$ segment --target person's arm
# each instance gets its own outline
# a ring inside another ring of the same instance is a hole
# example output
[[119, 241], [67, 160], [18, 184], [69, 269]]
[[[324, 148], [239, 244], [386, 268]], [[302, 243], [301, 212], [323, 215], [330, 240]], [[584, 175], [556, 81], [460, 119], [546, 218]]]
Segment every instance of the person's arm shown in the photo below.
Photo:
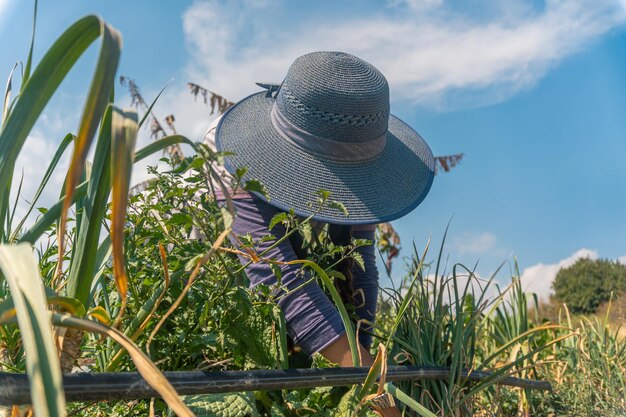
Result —
[[[322, 356], [332, 362], [337, 364], [342, 367], [350, 367], [354, 366], [352, 360], [350, 348], [347, 336], [344, 334], [321, 350], [319, 352]], [[368, 367], [372, 365], [374, 359], [367, 349], [363, 345], [359, 343], [359, 347], [361, 358], [361, 366]]]

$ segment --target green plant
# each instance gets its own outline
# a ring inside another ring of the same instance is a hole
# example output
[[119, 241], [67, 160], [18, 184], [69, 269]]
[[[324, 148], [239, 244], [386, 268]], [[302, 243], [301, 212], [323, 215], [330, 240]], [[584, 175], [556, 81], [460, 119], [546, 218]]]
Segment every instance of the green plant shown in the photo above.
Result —
[[566, 305], [563, 305], [560, 314], [560, 322], [575, 332], [576, 337], [564, 340], [554, 347], [551, 366], [543, 371], [544, 377], [553, 379], [555, 388], [551, 396], [538, 400], [538, 410], [558, 413], [560, 415], [574, 416], [581, 415], [601, 415], [614, 416], [623, 415], [626, 410], [626, 383], [624, 379], [626, 372], [626, 346], [624, 342], [624, 336], [620, 334], [620, 327], [613, 327], [609, 321], [611, 305], [607, 306], [607, 311], [605, 317], [583, 317], [575, 324]]
[[[117, 288], [123, 310], [126, 298], [126, 278], [123, 257], [123, 233], [126, 203], [138, 121], [135, 111], [123, 112], [111, 104], [114, 79], [120, 53], [121, 38], [117, 32], [97, 17], [87, 16], [69, 27], [51, 47], [31, 74], [32, 45], [24, 71], [20, 92], [12, 102], [9, 92], [12, 86], [11, 78], [5, 97], [0, 135], [0, 184], [4, 185], [0, 198], [0, 242], [11, 244], [22, 241], [22, 245], [2, 247], [6, 254], [21, 252], [13, 258], [6, 256], [3, 268], [5, 279], [3, 283], [3, 324], [7, 324], [17, 311], [21, 337], [24, 341], [35, 340], [35, 344], [26, 341], [26, 368], [31, 376], [31, 387], [36, 415], [62, 415], [64, 411], [57, 360], [50, 359], [50, 352], [56, 348], [50, 333], [51, 325], [50, 317], [45, 311], [48, 303], [58, 310], [69, 312], [79, 317], [53, 312], [52, 320], [63, 340], [62, 358], [70, 362], [66, 369], [70, 369], [80, 349], [83, 332], [90, 331], [105, 334], [123, 345], [131, 354], [138, 368], [177, 412], [187, 416], [191, 413], [176, 396], [174, 390], [153, 365], [128, 339], [114, 329], [82, 318], [89, 314], [106, 319], [98, 310], [87, 312], [95, 303], [91, 295], [92, 286], [101, 266], [108, 261], [108, 246], [112, 248]], [[73, 140], [74, 149], [61, 200], [43, 213], [40, 219], [26, 231], [21, 229], [27, 222], [23, 219], [14, 225], [15, 208], [9, 201], [15, 162], [29, 133], [48, 101], [80, 56], [96, 39], [101, 39], [100, 52], [80, 123], [77, 136], [67, 135], [62, 142], [27, 212], [31, 211], [62, 154]], [[31, 271], [30, 286], [18, 285], [13, 276], [19, 268], [29, 268], [37, 263], [28, 258], [33, 256], [29, 247], [54, 225], [58, 225], [56, 248], [50, 252], [56, 256], [56, 266], [48, 282], [51, 286], [44, 295], [42, 279]], [[101, 233], [108, 227], [105, 221], [108, 200], [111, 193], [112, 199], [111, 237], [100, 240]], [[97, 131], [98, 141], [93, 163], [86, 163], [86, 157]], [[73, 204], [76, 211], [73, 229], [67, 234], [68, 210]], [[74, 242], [69, 256], [65, 256], [65, 245], [69, 236]], [[11, 332], [4, 330], [5, 341], [16, 340]], [[62, 272], [69, 263], [69, 272], [67, 276]], [[37, 375], [43, 375], [45, 383], [37, 379]]]
[[594, 313], [601, 304], [608, 301], [612, 292], [621, 292], [626, 290], [626, 266], [617, 261], [612, 261], [605, 259], [594, 260], [587, 258], [580, 258], [573, 265], [559, 270], [552, 285], [555, 297], [560, 301], [566, 303], [573, 314], [587, 314]]
[[[449, 274], [441, 273], [443, 243], [431, 276], [423, 266], [427, 250], [420, 256], [415, 251], [411, 272], [412, 278], [397, 292], [390, 294], [391, 312], [386, 311], [392, 322], [379, 325], [379, 332], [391, 347], [391, 356], [395, 363], [426, 366], [445, 366], [450, 368], [450, 376], [448, 381], [427, 380], [400, 384], [401, 388], [412, 398], [417, 400], [430, 411], [442, 416], [452, 415], [456, 416], [473, 415], [476, 411], [476, 398], [483, 395], [491, 396], [498, 381], [506, 376], [523, 372], [535, 356], [560, 340], [560, 338], [536, 338], [552, 329], [555, 325], [530, 326], [528, 319], [526, 297], [521, 290], [519, 279], [514, 278], [512, 286], [513, 292], [508, 299], [508, 290], [493, 298], [487, 298], [488, 289], [495, 277], [495, 273], [487, 280], [478, 279], [472, 270], [460, 264], [454, 264]], [[492, 372], [492, 377], [476, 383], [469, 382], [463, 375], [463, 371], [488, 370]]]

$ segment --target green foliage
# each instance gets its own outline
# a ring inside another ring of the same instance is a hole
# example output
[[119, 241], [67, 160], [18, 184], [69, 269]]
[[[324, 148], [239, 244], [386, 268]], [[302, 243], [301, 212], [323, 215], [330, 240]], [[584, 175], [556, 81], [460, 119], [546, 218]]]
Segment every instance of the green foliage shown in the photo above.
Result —
[[[473, 270], [457, 263], [446, 273], [439, 272], [446, 269], [442, 262], [443, 244], [435, 263], [425, 266], [423, 260], [427, 256], [426, 252], [420, 256], [415, 252], [411, 269], [411, 279], [406, 281], [400, 292], [390, 293], [389, 306], [383, 306], [381, 313], [387, 320], [378, 319], [379, 330], [391, 346], [390, 356], [397, 365], [441, 366], [450, 368], [449, 378], [442, 380], [425, 380], [412, 383], [399, 383], [397, 387], [407, 394], [407, 399], [420, 402], [413, 409], [418, 412], [430, 412], [440, 415], [468, 416], [476, 414], [476, 398], [494, 398], [497, 381], [507, 376], [523, 372], [528, 365], [532, 370], [534, 361], [559, 339], [549, 332], [555, 326], [533, 324], [528, 317], [528, 299], [521, 289], [520, 278], [514, 275], [511, 286], [494, 298], [486, 298], [497, 270], [487, 281], [476, 278]], [[476, 383], [470, 382], [463, 375], [463, 371], [482, 370], [492, 372], [492, 377]], [[516, 398], [524, 405], [526, 400], [523, 393]], [[398, 392], [400, 401], [404, 396]]]
[[553, 381], [554, 389], [549, 395], [534, 398], [537, 415], [582, 416], [592, 415], [613, 416], [623, 416], [626, 412], [626, 382], [624, 378], [626, 374], [626, 348], [622, 328], [611, 325], [608, 319], [610, 311], [610, 304], [604, 318], [592, 317], [583, 317], [578, 323], [574, 323], [566, 307], [560, 311], [560, 323], [574, 330], [577, 337], [563, 340], [556, 345], [549, 365], [542, 369], [539, 376]]
[[258, 417], [259, 415], [256, 406], [254, 396], [250, 393], [230, 393], [226, 394], [208, 394], [183, 396], [182, 398], [186, 405], [194, 412], [197, 417]]
[[587, 314], [594, 313], [601, 304], [609, 300], [612, 293], [618, 294], [626, 290], [626, 266], [617, 261], [612, 261], [605, 259], [594, 260], [587, 258], [583, 258], [576, 261], [572, 266], [559, 270], [552, 285], [555, 297], [560, 301], [567, 304], [573, 314]]
[[[3, 328], [0, 357], [3, 369], [26, 365], [32, 387], [31, 398], [37, 415], [64, 415], [65, 407], [62, 392], [61, 369], [71, 370], [77, 355], [81, 352], [84, 330], [109, 335], [128, 350], [141, 374], [180, 415], [190, 415], [171, 386], [154, 365], [125, 337], [114, 329], [67, 313], [82, 316], [93, 307], [92, 290], [110, 256], [109, 246], [113, 243], [116, 278], [122, 296], [126, 296], [123, 249], [123, 229], [137, 126], [137, 117], [134, 111], [122, 113], [111, 104], [114, 79], [120, 55], [121, 39], [120, 34], [96, 16], [87, 16], [74, 23], [52, 45], [31, 74], [32, 46], [23, 76], [19, 95], [10, 103], [11, 79], [5, 96], [0, 134], [0, 242], [13, 243], [21, 241], [19, 245], [3, 246], [3, 253], [10, 254], [3, 265], [6, 281], [0, 281], [1, 306], [7, 307], [1, 323], [10, 325], [16, 310], [20, 332]], [[26, 218], [14, 223], [21, 186], [15, 204], [11, 207], [9, 200], [16, 161], [32, 128], [49, 100], [86, 49], [98, 39], [102, 42], [76, 136], [70, 133], [62, 140], [26, 213], [30, 214], [69, 143], [73, 142], [73, 152], [61, 193], [62, 199], [51, 208], [42, 210], [40, 219], [30, 230], [22, 231]], [[111, 188], [113, 192], [114, 216], [110, 222], [110, 229], [122, 237], [101, 236], [109, 227], [105, 221]], [[32, 245], [48, 231], [47, 249], [41, 251], [40, 266], [32, 255]], [[86, 161], [94, 136], [99, 137], [92, 162]], [[101, 308], [97, 317], [113, 316]], [[58, 344], [53, 340], [50, 316], [54, 326]], [[67, 218], [70, 207], [74, 208], [75, 218]], [[21, 338], [26, 348], [14, 349]], [[71, 243], [69, 254], [64, 254], [68, 238]], [[111, 142], [117, 150], [116, 155], [112, 155]], [[43, 283], [51, 286], [44, 294]], [[14, 281], [15, 270], [19, 276], [19, 281]], [[59, 232], [50, 231], [54, 224]], [[111, 171], [119, 174], [111, 179]]]
[[[231, 289], [226, 296], [227, 303], [219, 319], [223, 326], [223, 338], [222, 342], [227, 350], [233, 352], [234, 358], [246, 358], [248, 362], [248, 367], [265, 368], [273, 369], [280, 368], [282, 363], [281, 356], [286, 358], [287, 352], [281, 352], [281, 347], [286, 345], [286, 329], [281, 329], [281, 310], [276, 304], [266, 301], [269, 295], [268, 287], [262, 288], [257, 287], [258, 292], [253, 293], [240, 287]], [[235, 363], [243, 368], [246, 363]], [[284, 344], [280, 342], [280, 338], [285, 338]], [[264, 295], [258, 297], [259, 292]], [[254, 298], [261, 298], [255, 302]]]
[[[252, 291], [236, 257], [219, 253], [213, 261], [206, 264], [183, 301], [152, 339], [148, 336], [158, 320], [180, 293], [189, 275], [190, 268], [223, 229], [223, 210], [205, 189], [210, 175], [204, 164], [189, 164], [187, 170], [175, 169], [168, 172], [151, 171], [155, 177], [141, 193], [132, 197], [128, 216], [125, 245], [131, 295], [123, 325], [126, 334], [133, 337], [139, 345], [149, 348], [150, 356], [165, 370], [198, 369], [271, 369], [287, 367], [286, 332], [284, 319], [273, 298], [278, 289], [259, 284]], [[346, 388], [321, 388], [316, 390], [305, 390], [261, 395], [257, 402], [260, 411], [268, 414], [272, 410], [291, 416], [309, 409], [311, 415], [330, 415], [346, 395]], [[291, 213], [276, 219], [286, 224], [290, 233], [302, 233], [311, 251], [311, 258], [324, 263], [330, 272], [333, 262], [329, 252], [350, 256], [357, 246], [368, 242], [356, 242], [346, 247], [330, 246], [327, 232], [321, 230], [314, 233], [309, 223], [300, 221]], [[90, 340], [86, 353], [97, 352], [98, 358], [93, 370], [132, 370], [129, 359], [94, 339]], [[119, 301], [111, 280], [106, 278], [95, 297], [113, 314]], [[157, 249], [160, 243], [167, 248], [167, 264], [163, 264]], [[165, 286], [163, 276], [166, 265], [171, 274], [171, 282]], [[103, 277], [111, 277], [109, 265], [103, 273]], [[328, 365], [318, 359], [314, 362], [316, 366]], [[247, 245], [254, 246], [244, 237], [240, 238]], [[193, 233], [201, 239], [189, 239]], [[161, 304], [156, 302], [164, 292]]]
[[[235, 359], [225, 352], [223, 345], [216, 346], [223, 326], [218, 320], [229, 301], [237, 300], [228, 296], [231, 286], [244, 283], [245, 276], [231, 272], [239, 267], [239, 262], [232, 257], [217, 254], [216, 261], [205, 264], [196, 281], [180, 305], [148, 344], [151, 331], [180, 294], [191, 274], [190, 267], [208, 250], [209, 242], [214, 241], [222, 230], [221, 212], [215, 201], [205, 194], [201, 183], [175, 172], [161, 173], [151, 170], [155, 177], [141, 193], [131, 197], [127, 220], [125, 245], [130, 294], [125, 318], [122, 325], [126, 334], [133, 337], [139, 345], [148, 347], [152, 358], [160, 361], [161, 368], [166, 370], [193, 369], [226, 360], [231, 361]], [[97, 365], [102, 370], [123, 370], [133, 366], [126, 357], [113, 358], [118, 353], [94, 341], [94, 349], [100, 352]], [[113, 314], [120, 302], [110, 279], [112, 273], [110, 264], [105, 271], [100, 292], [102, 305]], [[161, 258], [158, 245], [164, 246], [166, 253], [166, 265]], [[165, 285], [164, 276], [166, 267], [171, 273], [169, 285]], [[193, 171], [192, 177], [206, 175], [206, 171]], [[202, 239], [190, 239], [193, 229]], [[244, 363], [246, 358], [235, 358]]]

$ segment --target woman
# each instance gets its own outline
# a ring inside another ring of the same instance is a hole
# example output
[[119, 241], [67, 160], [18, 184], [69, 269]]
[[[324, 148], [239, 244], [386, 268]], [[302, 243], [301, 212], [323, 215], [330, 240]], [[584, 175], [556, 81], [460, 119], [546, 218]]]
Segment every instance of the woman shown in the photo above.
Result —
[[[237, 213], [233, 226], [234, 235], [249, 234], [260, 246], [256, 248], [260, 253], [271, 247], [275, 241], [261, 241], [262, 237], [269, 234], [268, 225], [275, 214], [291, 209], [301, 216], [329, 223], [333, 238], [349, 242], [351, 237], [374, 241], [374, 225], [401, 217], [416, 207], [428, 193], [434, 176], [434, 161], [429, 147], [416, 131], [389, 113], [389, 89], [385, 77], [370, 64], [350, 54], [338, 52], [315, 52], [296, 58], [280, 86], [266, 85], [267, 91], [251, 95], [235, 105], [213, 125], [205, 140], [217, 150], [233, 153], [225, 159], [225, 178], [242, 166], [247, 168], [243, 180], [257, 179], [266, 187], [269, 198], [257, 193], [238, 193], [231, 196]], [[285, 317], [289, 335], [307, 353], [319, 352], [326, 358], [343, 366], [353, 366], [348, 341], [338, 312], [315, 280], [311, 280], [295, 265], [284, 265], [280, 284], [290, 292], [278, 300]], [[373, 322], [376, 307], [378, 275], [376, 268], [374, 245], [358, 248], [365, 262], [365, 270], [350, 268], [353, 292], [347, 296], [359, 297], [356, 312], [362, 318]], [[263, 255], [281, 261], [300, 259], [302, 254], [298, 241], [287, 239]], [[278, 281], [268, 264], [251, 263], [245, 268], [251, 284], [274, 284]], [[347, 216], [335, 207], [326, 206], [317, 211], [315, 204], [317, 192], [322, 189], [330, 192], [330, 198], [343, 204], [348, 212]], [[359, 341], [364, 367], [373, 363], [368, 350], [372, 338], [361, 331]], [[286, 232], [279, 224], [270, 233], [278, 239]], [[394, 415], [398, 410], [390, 404], [386, 415]], [[390, 399], [380, 398], [382, 404]]]

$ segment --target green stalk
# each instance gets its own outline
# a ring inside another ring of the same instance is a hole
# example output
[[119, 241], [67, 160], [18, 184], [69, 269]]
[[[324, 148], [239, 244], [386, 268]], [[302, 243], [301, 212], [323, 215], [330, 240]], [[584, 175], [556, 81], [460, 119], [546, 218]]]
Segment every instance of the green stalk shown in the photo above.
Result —
[[13, 242], [13, 241], [17, 240], [17, 235], [20, 231], [25, 223], [28, 217], [34, 208], [38, 200], [46, 186], [60, 159], [71, 142], [74, 140], [75, 136], [71, 134], [67, 134], [61, 142], [61, 143], [57, 149], [37, 190], [29, 205], [29, 207], [26, 213], [18, 225], [14, 229], [13, 233], [9, 241]]
[[17, 245], [0, 245], [0, 268], [11, 289], [11, 297], [17, 313], [17, 319], [20, 329], [25, 352], [26, 366], [29, 377], [32, 401], [35, 414], [39, 417], [60, 417], [65, 415], [65, 404], [63, 392], [60, 366], [53, 338], [50, 317], [48, 313], [45, 292], [35, 257], [32, 248], [29, 244], [24, 243]]
[[400, 401], [415, 411], [423, 417], [438, 417], [431, 412], [425, 407], [412, 398], [401, 390], [390, 383], [387, 383], [385, 386], [386, 391], [390, 393]]
[[101, 231], [111, 187], [110, 182], [111, 169], [109, 157], [111, 150], [111, 131], [112, 107], [109, 106], [104, 116], [100, 131], [90, 176], [83, 214], [81, 216], [81, 223], [78, 227], [78, 234], [75, 238], [75, 242], [66, 290], [68, 296], [80, 300], [86, 306], [90, 305], [89, 297], [95, 272], [95, 265]]
[[[52, 206], [36, 221], [34, 225], [29, 228], [23, 235], [19, 237], [18, 242], [28, 242], [33, 245], [54, 223], [58, 221], [64, 202], [64, 197], [63, 197]], [[87, 181], [77, 186], [72, 197], [72, 203], [86, 196], [89, 183]]]
[[353, 326], [344, 304], [332, 281], [321, 267], [314, 262], [307, 260], [297, 260], [288, 262], [288, 264], [301, 264], [314, 270], [320, 278], [330, 293], [333, 300], [338, 310], [345, 328], [351, 353], [353, 364], [355, 366], [360, 366], [358, 346]]

